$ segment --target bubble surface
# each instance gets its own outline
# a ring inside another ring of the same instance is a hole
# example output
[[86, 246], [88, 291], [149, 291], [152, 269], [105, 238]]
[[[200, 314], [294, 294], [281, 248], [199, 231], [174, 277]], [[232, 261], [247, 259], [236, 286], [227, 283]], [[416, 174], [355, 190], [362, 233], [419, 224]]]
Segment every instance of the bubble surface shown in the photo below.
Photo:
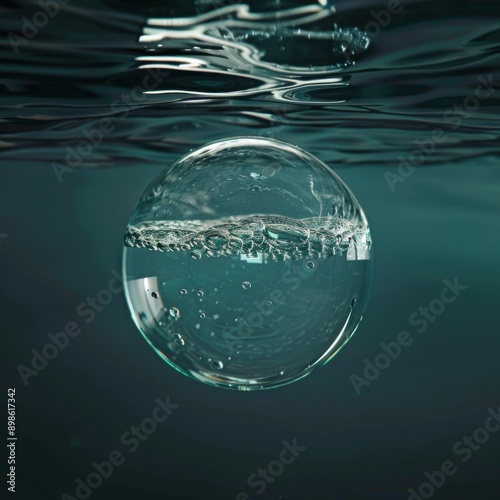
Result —
[[[127, 301], [138, 328], [160, 356], [181, 373], [215, 386], [243, 390], [254, 390], [275, 387], [296, 381], [331, 359], [353, 334], [361, 319], [367, 302], [371, 270], [371, 239], [367, 220], [359, 204], [347, 187], [332, 170], [310, 154], [292, 145], [269, 139], [247, 137], [230, 139], [212, 143], [186, 155], [164, 170], [144, 192], [129, 222], [125, 236], [124, 273]], [[156, 290], [156, 300], [147, 290]], [[257, 180], [261, 189], [252, 190]]]
[[174, 307], [171, 307], [169, 310], [169, 312], [170, 316], [174, 318], [178, 318], [180, 316], [180, 312], [178, 308]]
[[184, 346], [185, 344], [185, 342], [181, 335], [177, 333], [174, 333], [172, 336], [176, 344], [180, 346]]

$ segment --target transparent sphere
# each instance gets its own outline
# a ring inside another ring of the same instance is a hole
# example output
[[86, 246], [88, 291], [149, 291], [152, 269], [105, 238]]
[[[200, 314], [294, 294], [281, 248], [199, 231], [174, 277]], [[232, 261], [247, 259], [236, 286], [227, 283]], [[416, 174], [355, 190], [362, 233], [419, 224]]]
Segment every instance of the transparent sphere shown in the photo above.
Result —
[[331, 359], [348, 340], [359, 324], [367, 301], [371, 271], [371, 238], [366, 218], [359, 204], [347, 187], [331, 169], [310, 154], [292, 145], [273, 140], [253, 137], [238, 137], [211, 143], [186, 155], [164, 170], [145, 190], [129, 222], [125, 236], [124, 271], [126, 296], [135, 323], [155, 351], [169, 364], [182, 373], [213, 386], [244, 390], [265, 389], [294, 382]]

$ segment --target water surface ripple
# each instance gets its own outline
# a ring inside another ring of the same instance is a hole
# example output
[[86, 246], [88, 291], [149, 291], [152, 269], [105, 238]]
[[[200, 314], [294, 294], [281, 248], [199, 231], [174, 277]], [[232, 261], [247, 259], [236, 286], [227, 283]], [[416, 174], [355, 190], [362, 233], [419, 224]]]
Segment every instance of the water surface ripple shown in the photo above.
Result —
[[[365, 0], [324, 5], [314, 2], [291, 2], [282, 10], [261, 9], [258, 1], [217, 7], [217, 3], [194, 2], [178, 8], [96, 1], [69, 3], [31, 38], [12, 50], [12, 32], [22, 36], [22, 16], [31, 19], [38, 9], [36, 2], [23, 2], [23, 7], [7, 6], [2, 8], [0, 100], [0, 155], [5, 161], [22, 163], [28, 159], [45, 166], [57, 164], [77, 168], [114, 168], [146, 161], [162, 164], [206, 142], [234, 135], [262, 135], [295, 143], [337, 166], [360, 164], [397, 164], [416, 150], [418, 143], [430, 144], [425, 165], [498, 155], [500, 76], [500, 6], [490, 2], [442, 2], [438, 9], [428, 0], [410, 2], [383, 27], [373, 15], [387, 4]], [[442, 142], [433, 139], [436, 129], [444, 133]]]

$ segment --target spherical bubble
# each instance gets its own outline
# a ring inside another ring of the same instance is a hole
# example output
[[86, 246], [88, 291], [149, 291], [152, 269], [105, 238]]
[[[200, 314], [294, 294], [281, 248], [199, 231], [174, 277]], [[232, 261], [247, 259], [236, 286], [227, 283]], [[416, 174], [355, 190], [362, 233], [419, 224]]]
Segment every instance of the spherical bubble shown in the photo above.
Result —
[[[292, 145], [270, 139], [242, 137], [215, 142], [189, 153], [164, 170], [144, 192], [129, 222], [125, 236], [124, 273], [127, 301], [138, 328], [161, 357], [180, 372], [210, 385], [241, 390], [251, 390], [276, 387], [296, 381], [330, 360], [349, 339], [359, 324], [367, 302], [371, 270], [371, 239], [367, 220], [359, 204], [347, 187], [331, 169], [310, 154]], [[200, 314], [200, 290], [211, 291], [203, 295], [203, 310]], [[156, 290], [156, 299], [146, 290]]]
[[176, 318], [180, 316], [180, 311], [175, 307], [171, 307], [169, 310], [169, 312], [170, 316]]

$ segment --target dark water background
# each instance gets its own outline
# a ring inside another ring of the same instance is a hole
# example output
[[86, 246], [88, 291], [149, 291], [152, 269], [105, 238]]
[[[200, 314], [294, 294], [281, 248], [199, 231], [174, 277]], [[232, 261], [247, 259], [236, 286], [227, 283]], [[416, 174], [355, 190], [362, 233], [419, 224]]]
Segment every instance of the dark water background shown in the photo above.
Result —
[[[338, 13], [308, 27], [317, 31], [331, 31], [333, 20], [342, 28], [355, 27], [372, 32], [369, 48], [352, 55], [355, 65], [318, 74], [317, 66], [346, 61], [325, 42], [272, 32], [272, 20], [261, 25], [273, 35], [249, 37], [266, 68], [256, 68], [235, 49], [224, 52], [186, 36], [168, 39], [155, 51], [140, 39], [149, 18], [177, 18], [213, 9], [215, 4], [190, 2], [70, 1], [14, 51], [12, 34], [22, 35], [23, 16], [31, 20], [41, 8], [34, 2], [3, 1], [0, 13], [0, 159], [0, 245], [4, 388], [15, 387], [17, 408], [16, 495], [23, 499], [58, 499], [65, 493], [75, 496], [76, 477], [84, 478], [114, 450], [121, 450], [126, 461], [89, 496], [93, 499], [234, 499], [243, 490], [253, 499], [403, 500], [447, 459], [458, 468], [434, 494], [434, 498], [500, 500], [500, 432], [493, 432], [465, 463], [453, 450], [455, 443], [483, 426], [489, 410], [500, 407], [498, 289], [500, 278], [499, 252], [500, 4], [494, 1], [405, 1], [383, 28], [373, 15], [395, 2], [337, 1]], [[77, 311], [78, 305], [107, 286], [114, 270], [120, 271], [123, 233], [130, 213], [150, 180], [175, 158], [209, 141], [236, 135], [264, 135], [295, 143], [332, 166], [352, 189], [366, 211], [373, 232], [375, 268], [371, 298], [362, 324], [345, 349], [329, 364], [301, 382], [276, 390], [253, 393], [224, 392], [187, 379], [164, 364], [144, 342], [130, 319], [123, 295], [119, 293], [89, 324]], [[391, 342], [405, 329], [415, 341], [357, 396], [349, 376], [363, 374], [365, 358], [372, 361], [381, 351], [380, 342]], [[18, 365], [31, 366], [32, 348], [41, 352], [49, 337], [74, 319], [82, 332], [25, 386]], [[131, 454], [121, 441], [122, 434], [151, 415], [157, 398], [169, 397], [180, 408]], [[278, 458], [285, 439], [307, 447], [261, 494], [247, 484], [248, 476]], [[468, 288], [419, 334], [408, 317], [440, 296], [444, 279], [455, 280]], [[125, 99], [141, 84], [152, 54], [172, 62], [154, 94], [135, 93], [130, 105]], [[75, 158], [67, 156], [107, 118], [111, 119], [101, 141]], [[301, 6], [301, 2], [254, 2], [254, 11]], [[233, 32], [219, 31], [220, 36], [239, 41], [246, 27]], [[290, 70], [291, 63], [312, 72], [305, 75]], [[275, 62], [286, 68], [285, 75], [272, 69]], [[491, 81], [488, 93], [480, 81]]]

